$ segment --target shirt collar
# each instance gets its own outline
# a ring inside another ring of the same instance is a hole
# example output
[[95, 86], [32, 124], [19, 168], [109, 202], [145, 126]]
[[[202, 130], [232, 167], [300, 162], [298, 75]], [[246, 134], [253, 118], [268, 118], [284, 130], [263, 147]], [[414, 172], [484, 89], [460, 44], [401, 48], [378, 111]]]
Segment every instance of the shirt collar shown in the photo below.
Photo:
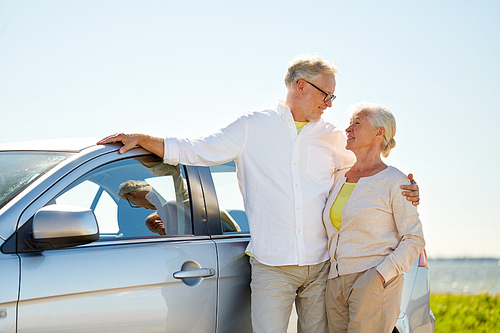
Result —
[[[290, 119], [294, 121], [291, 111], [290, 107], [284, 104], [284, 102], [280, 100], [278, 100], [275, 107], [276, 112], [284, 119], [286, 120]], [[312, 124], [312, 126], [316, 126], [318, 124], [322, 124], [326, 121], [322, 118], [317, 122], [313, 123], [309, 122], [305, 125], [307, 126], [311, 126], [308, 124]]]
[[166, 202], [161, 195], [158, 194], [155, 189], [152, 189], [145, 197], [146, 199], [158, 209], [160, 209], [157, 207], [162, 207], [165, 202]]
[[286, 105], [285, 105], [283, 101], [279, 100], [278, 100], [275, 108], [277, 113], [283, 118], [291, 117], [293, 121], [293, 115], [292, 117], [291, 109]]

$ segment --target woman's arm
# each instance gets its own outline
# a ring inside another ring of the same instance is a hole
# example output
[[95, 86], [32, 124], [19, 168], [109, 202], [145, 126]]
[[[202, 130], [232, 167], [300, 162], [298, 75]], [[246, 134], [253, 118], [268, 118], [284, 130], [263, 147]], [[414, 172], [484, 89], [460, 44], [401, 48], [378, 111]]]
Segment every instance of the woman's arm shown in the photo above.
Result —
[[413, 262], [424, 248], [425, 244], [422, 228], [418, 213], [416, 207], [408, 204], [404, 197], [400, 193], [399, 189], [404, 183], [408, 184], [408, 180], [403, 180], [396, 185], [391, 197], [391, 204], [395, 225], [400, 242], [393, 252], [388, 255], [381, 264], [377, 265], [377, 270], [386, 281], [397, 275], [410, 271]]

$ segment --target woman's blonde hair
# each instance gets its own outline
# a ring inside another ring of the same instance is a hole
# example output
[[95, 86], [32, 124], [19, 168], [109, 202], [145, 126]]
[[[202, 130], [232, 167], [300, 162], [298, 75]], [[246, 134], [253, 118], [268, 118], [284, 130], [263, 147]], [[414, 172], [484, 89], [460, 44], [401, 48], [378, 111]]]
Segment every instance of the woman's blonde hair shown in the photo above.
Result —
[[366, 115], [369, 120], [371, 124], [374, 128], [379, 128], [383, 127], [385, 130], [383, 139], [381, 143], [382, 155], [384, 157], [388, 157], [391, 150], [396, 146], [396, 142], [394, 138], [396, 131], [396, 121], [394, 116], [391, 111], [387, 108], [379, 104], [373, 103], [362, 102], [353, 106], [352, 118], [357, 115], [362, 114]]

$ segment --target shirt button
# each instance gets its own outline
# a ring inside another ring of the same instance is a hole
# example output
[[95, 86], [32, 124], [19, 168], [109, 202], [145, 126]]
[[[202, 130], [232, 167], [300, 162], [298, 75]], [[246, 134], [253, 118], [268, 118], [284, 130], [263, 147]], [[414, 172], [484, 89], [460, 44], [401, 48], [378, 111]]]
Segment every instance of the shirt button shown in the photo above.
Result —
[[300, 229], [299, 231], [298, 229], [298, 233], [301, 233]]
[[297, 207], [297, 210], [300, 210], [300, 207]]

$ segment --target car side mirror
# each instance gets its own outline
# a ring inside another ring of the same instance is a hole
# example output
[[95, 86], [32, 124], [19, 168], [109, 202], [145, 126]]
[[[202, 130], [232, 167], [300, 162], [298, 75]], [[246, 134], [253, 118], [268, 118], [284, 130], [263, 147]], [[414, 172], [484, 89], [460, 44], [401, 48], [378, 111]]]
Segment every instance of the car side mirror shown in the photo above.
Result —
[[63, 248], [90, 243], [99, 239], [99, 231], [96, 218], [92, 210], [76, 206], [57, 204], [46, 206], [37, 211], [33, 218], [31, 238], [33, 245], [38, 251], [42, 251]]

